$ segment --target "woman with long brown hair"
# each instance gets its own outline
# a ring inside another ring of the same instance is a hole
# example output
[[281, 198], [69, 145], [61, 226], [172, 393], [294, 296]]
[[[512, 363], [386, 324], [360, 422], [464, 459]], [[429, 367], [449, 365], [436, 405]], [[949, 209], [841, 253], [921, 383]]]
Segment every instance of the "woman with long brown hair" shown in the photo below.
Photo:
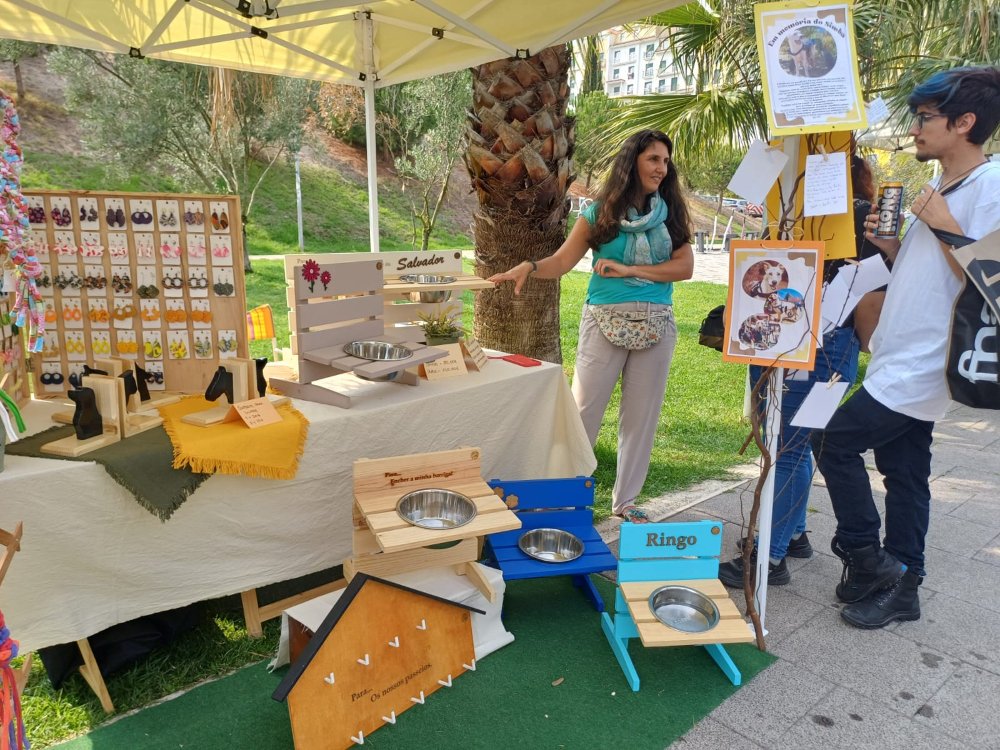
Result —
[[513, 280], [518, 295], [529, 275], [549, 279], [558, 278], [575, 267], [589, 248], [593, 249], [593, 269], [580, 326], [572, 390], [591, 444], [595, 443], [612, 392], [620, 377], [622, 386], [616, 480], [612, 495], [612, 512], [625, 520], [642, 523], [650, 519], [634, 504], [645, 481], [677, 335], [672, 308], [673, 282], [691, 278], [693, 270], [689, 216], [677, 173], [671, 162], [673, 143], [661, 131], [643, 130], [628, 138], [616, 158], [597, 201], [583, 211], [566, 240], [554, 254], [539, 261], [525, 261], [506, 272], [489, 277], [496, 284]]

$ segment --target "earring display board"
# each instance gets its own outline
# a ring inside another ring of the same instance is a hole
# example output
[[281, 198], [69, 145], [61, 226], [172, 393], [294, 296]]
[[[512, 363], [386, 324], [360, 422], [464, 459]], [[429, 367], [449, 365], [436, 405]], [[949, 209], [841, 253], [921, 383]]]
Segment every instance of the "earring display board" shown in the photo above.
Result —
[[20, 406], [30, 399], [26, 361], [23, 355], [23, 341], [20, 331], [15, 331], [13, 315], [11, 311], [12, 303], [12, 295], [0, 294], [0, 386], [11, 399]]
[[113, 193], [82, 191], [25, 191], [30, 225], [26, 243], [43, 267], [37, 284], [43, 297], [45, 328], [43, 352], [33, 355], [34, 393], [39, 397], [62, 397], [83, 373], [83, 364], [93, 365], [95, 358], [121, 357], [142, 367], [151, 391], [203, 392], [222, 359], [248, 356], [240, 201], [237, 196]]

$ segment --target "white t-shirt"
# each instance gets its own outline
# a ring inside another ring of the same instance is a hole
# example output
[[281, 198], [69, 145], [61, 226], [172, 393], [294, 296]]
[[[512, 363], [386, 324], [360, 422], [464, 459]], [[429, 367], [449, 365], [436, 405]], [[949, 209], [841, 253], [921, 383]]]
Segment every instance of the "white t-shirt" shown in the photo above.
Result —
[[[950, 403], [946, 381], [947, 351], [954, 304], [963, 282], [952, 272], [939, 242], [925, 223], [916, 219], [906, 233], [896, 259], [879, 321], [870, 341], [872, 356], [864, 382], [865, 389], [881, 404], [892, 410], [920, 420], [937, 421], [944, 416]], [[958, 188], [944, 197], [951, 213], [966, 236], [979, 239], [1000, 227], [1000, 164], [991, 162], [974, 170]]]

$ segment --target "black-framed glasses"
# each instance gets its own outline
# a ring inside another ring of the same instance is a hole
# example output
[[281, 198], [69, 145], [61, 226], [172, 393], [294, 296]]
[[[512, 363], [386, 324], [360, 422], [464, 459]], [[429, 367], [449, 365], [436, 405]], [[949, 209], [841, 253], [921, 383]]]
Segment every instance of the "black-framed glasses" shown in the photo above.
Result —
[[938, 113], [925, 113], [914, 113], [913, 120], [915, 124], [919, 129], [923, 128], [928, 120], [943, 117], [948, 117], [948, 114]]

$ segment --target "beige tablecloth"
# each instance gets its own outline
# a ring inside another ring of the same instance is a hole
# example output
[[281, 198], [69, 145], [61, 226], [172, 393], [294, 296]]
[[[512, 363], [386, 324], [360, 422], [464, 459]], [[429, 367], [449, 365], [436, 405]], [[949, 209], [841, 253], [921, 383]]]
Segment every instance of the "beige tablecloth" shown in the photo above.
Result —
[[[165, 524], [143, 509], [96, 464], [9, 456], [0, 478], [0, 527], [12, 529], [18, 520], [24, 521], [22, 551], [16, 556], [0, 593], [0, 602], [13, 636], [28, 650], [84, 638], [119, 622], [311, 573], [341, 563], [351, 552], [352, 463], [359, 457], [375, 458], [468, 446], [480, 447], [483, 478], [542, 478], [590, 474], [597, 465], [561, 368], [553, 365], [525, 368], [493, 359], [483, 372], [414, 387], [355, 380], [355, 388], [364, 392], [358, 405], [348, 410], [295, 400], [311, 424], [306, 449], [295, 480], [281, 481], [217, 475], [207, 480]], [[27, 409], [28, 422], [35, 430], [46, 428], [53, 405], [34, 401]]]

